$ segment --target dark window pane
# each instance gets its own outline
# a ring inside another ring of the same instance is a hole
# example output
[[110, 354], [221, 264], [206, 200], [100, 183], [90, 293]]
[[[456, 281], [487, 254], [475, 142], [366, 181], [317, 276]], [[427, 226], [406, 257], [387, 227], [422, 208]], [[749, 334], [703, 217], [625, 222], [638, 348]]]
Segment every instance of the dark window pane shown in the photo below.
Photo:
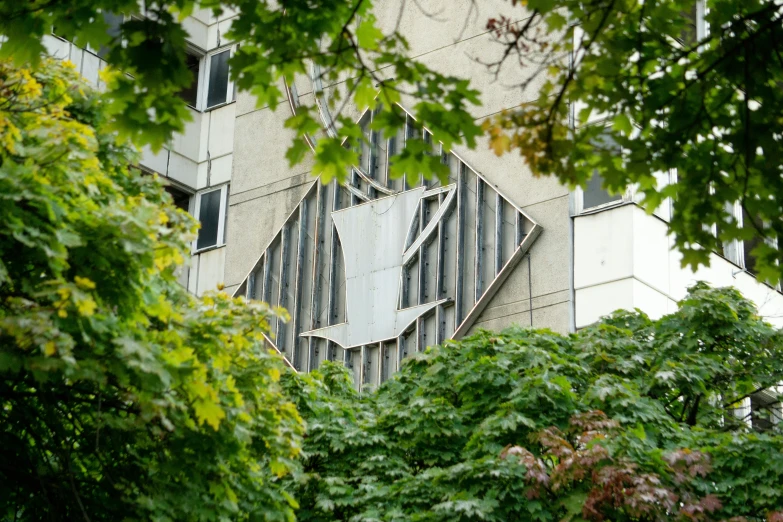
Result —
[[622, 195], [610, 195], [607, 191], [602, 188], [603, 178], [595, 171], [588, 182], [584, 192], [583, 208], [586, 209], [622, 199]]
[[171, 185], [169, 185], [164, 188], [172, 197], [174, 205], [178, 208], [188, 213], [189, 209], [190, 194]]
[[759, 235], [758, 230], [763, 230], [763, 223], [758, 219], [752, 219], [743, 209], [743, 228], [750, 228], [754, 233], [754, 237], [743, 241], [744, 253], [744, 265], [747, 271], [753, 274], [756, 274], [756, 258], [751, 253], [753, 249], [765, 240]]
[[210, 107], [227, 102], [228, 77], [229, 75], [228, 61], [230, 54], [228, 50], [212, 56], [210, 62], [210, 68], [208, 94], [207, 107]]
[[199, 219], [201, 226], [199, 230], [197, 244], [197, 249], [207, 248], [217, 244], [221, 190], [217, 190], [200, 195], [200, 204]]
[[[112, 46], [120, 43], [121, 31], [121, 26], [123, 22], [123, 15], [108, 12], [104, 12], [103, 17], [105, 22], [108, 26], [107, 32], [111, 39]], [[102, 45], [97, 54], [104, 60], [110, 51], [110, 48]]]
[[679, 39], [682, 44], [686, 46], [690, 46], [696, 43], [696, 39], [698, 34], [697, 25], [699, 23], [698, 14], [696, 7], [696, 0], [692, 0], [693, 3], [687, 11], [683, 11], [679, 14], [685, 19], [685, 26], [680, 34], [680, 38]]
[[186, 54], [186, 64], [191, 76], [191, 81], [190, 86], [180, 91], [180, 95], [187, 104], [195, 108], [197, 106], [198, 94], [199, 67], [200, 63], [199, 57], [191, 54]]

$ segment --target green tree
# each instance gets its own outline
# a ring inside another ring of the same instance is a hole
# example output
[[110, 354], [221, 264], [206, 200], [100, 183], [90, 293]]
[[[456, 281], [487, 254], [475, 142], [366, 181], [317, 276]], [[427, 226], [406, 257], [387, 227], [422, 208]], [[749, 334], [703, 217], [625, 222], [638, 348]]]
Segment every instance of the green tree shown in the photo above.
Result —
[[783, 336], [758, 317], [755, 307], [732, 288], [712, 289], [699, 283], [680, 304], [677, 312], [654, 321], [640, 312], [619, 312], [576, 334], [564, 336], [547, 331], [512, 328], [496, 334], [484, 330], [460, 342], [451, 341], [406, 361], [398, 375], [372, 392], [356, 393], [344, 368], [327, 363], [311, 375], [287, 375], [283, 381], [308, 425], [303, 453], [304, 467], [290, 483], [299, 502], [298, 520], [425, 520], [429, 521], [600, 520], [780, 520], [783, 513], [783, 432], [756, 432], [730, 410], [732, 405], [758, 389], [778, 383], [783, 370]]
[[[396, 30], [385, 33], [378, 27], [371, 0], [276, 1], [240, 0], [163, 0], [139, 3], [135, 0], [73, 0], [52, 2], [36, 0], [28, 4], [0, 3], [0, 34], [7, 39], [0, 48], [0, 57], [11, 57], [16, 64], [37, 63], [44, 50], [41, 38], [53, 28], [79, 45], [108, 49], [107, 60], [119, 71], [107, 78], [109, 110], [116, 130], [133, 137], [138, 143], [160, 148], [190, 117], [178, 93], [189, 86], [192, 79], [186, 64], [186, 33], [181, 21], [196, 8], [211, 9], [218, 13], [227, 8], [238, 14], [224, 38], [242, 43], [229, 64], [238, 88], [255, 94], [259, 106], [275, 106], [284, 100], [281, 81], [292, 84], [296, 75], [308, 75], [312, 65], [321, 68], [323, 81], [332, 82], [346, 79], [346, 96], [360, 106], [379, 110], [372, 127], [390, 137], [406, 124], [403, 112], [395, 105], [406, 92], [418, 100], [412, 109], [416, 117], [448, 148], [458, 143], [474, 147], [481, 129], [468, 110], [479, 102], [476, 93], [463, 78], [442, 74], [407, 57], [408, 41]], [[320, 136], [315, 150], [316, 174], [343, 179], [349, 165], [359, 163], [356, 151], [342, 146], [346, 138], [355, 143], [363, 138], [358, 124], [344, 116], [338, 116], [334, 136]], [[418, 179], [419, 173], [446, 175], [445, 169], [431, 154], [431, 146], [420, 139], [412, 139], [403, 158], [412, 178]], [[285, 123], [301, 136], [315, 134], [323, 127], [314, 107], [303, 107]], [[111, 36], [103, 16], [106, 12], [127, 14], [118, 35]], [[294, 141], [287, 157], [294, 163], [301, 161], [308, 149], [303, 140]], [[340, 93], [335, 93], [329, 103], [340, 103]], [[394, 167], [396, 175], [403, 175], [403, 166]]]
[[[487, 27], [505, 47], [499, 60], [487, 55], [490, 69], [524, 66], [531, 70], [527, 77], [547, 76], [536, 102], [509, 109], [482, 124], [496, 153], [518, 151], [537, 175], [552, 175], [570, 186], [583, 185], [597, 172], [608, 189], [619, 191], [636, 184], [650, 213], [667, 197], [675, 198], [677, 210], [668, 226], [687, 265], [708, 264], [710, 249], [717, 244], [740, 239], [753, 256], [758, 278], [776, 283], [783, 272], [783, 203], [782, 148], [778, 128], [783, 98], [779, 86], [783, 80], [783, 6], [772, 0], [510, 0], [516, 14], [489, 19]], [[405, 94], [415, 98], [414, 115], [446, 147], [475, 145], [482, 126], [471, 117], [470, 108], [479, 103], [478, 94], [463, 77], [439, 73], [408, 57], [408, 42], [397, 29], [383, 31], [373, 13], [373, 0], [266, 1], [252, 0], [165, 0], [140, 3], [135, 0], [36, 0], [26, 3], [0, 3], [0, 34], [6, 38], [0, 53], [20, 63], [36, 62], [43, 50], [41, 38], [53, 28], [82, 45], [109, 49], [108, 60], [127, 75], [113, 73], [108, 80], [108, 108], [117, 131], [158, 148], [182, 127], [189, 114], [176, 94], [192, 81], [186, 66], [184, 18], [196, 8], [231, 9], [238, 13], [227, 38], [243, 43], [230, 64], [239, 89], [253, 92], [259, 104], [275, 106], [283, 99], [281, 84], [318, 67], [326, 83], [346, 80], [345, 101], [335, 92], [328, 103], [350, 102], [378, 110], [371, 127], [389, 137], [405, 123], [395, 104]], [[342, 142], [357, 143], [363, 136], [355, 122], [338, 116], [330, 136], [320, 135], [315, 148], [315, 174], [341, 178], [358, 156]], [[391, 160], [393, 175], [445, 175], [445, 170], [424, 140], [414, 139]], [[313, 108], [304, 106], [285, 123], [301, 136], [314, 136], [323, 127]], [[102, 12], [128, 14], [119, 36], [109, 36]], [[292, 164], [302, 160], [309, 148], [298, 138], [287, 152]], [[694, 26], [698, 3], [703, 6], [709, 31], [704, 34]], [[662, 188], [655, 175], [676, 168], [676, 181]], [[731, 209], [738, 202], [745, 216], [743, 227]]]
[[0, 448], [0, 517], [4, 520], [215, 520], [240, 519], [293, 520], [294, 500], [281, 488], [279, 479], [294, 467], [303, 429], [301, 418], [278, 384], [283, 361], [264, 346], [263, 333], [269, 331], [267, 319], [278, 314], [265, 305], [234, 300], [221, 292], [196, 300], [176, 282], [175, 271], [183, 261], [196, 224], [173, 206], [160, 181], [131, 167], [137, 152], [111, 130], [104, 100], [85, 85], [73, 68], [56, 61], [46, 61], [35, 72], [0, 62]]
[[[505, 48], [504, 58], [491, 67], [539, 64], [547, 79], [537, 102], [500, 114], [485, 124], [497, 153], [517, 150], [538, 174], [553, 175], [566, 184], [583, 184], [596, 173], [602, 177], [604, 186], [616, 192], [636, 183], [650, 214], [667, 197], [673, 198], [676, 210], [668, 227], [687, 265], [708, 264], [710, 251], [716, 242], [712, 229], [716, 226], [718, 247], [731, 240], [745, 241], [759, 278], [775, 284], [783, 273], [783, 178], [781, 174], [782, 143], [778, 127], [783, 106], [783, 6], [773, 0], [532, 0], [521, 2], [532, 14], [522, 25], [510, 24], [501, 16], [488, 24]], [[662, 188], [655, 175], [676, 168], [677, 180]], [[541, 36], [540, 30], [565, 32], [566, 37], [555, 41]], [[734, 215], [733, 204], [740, 204], [744, 217], [744, 227]], [[572, 51], [573, 61], [565, 59]]]

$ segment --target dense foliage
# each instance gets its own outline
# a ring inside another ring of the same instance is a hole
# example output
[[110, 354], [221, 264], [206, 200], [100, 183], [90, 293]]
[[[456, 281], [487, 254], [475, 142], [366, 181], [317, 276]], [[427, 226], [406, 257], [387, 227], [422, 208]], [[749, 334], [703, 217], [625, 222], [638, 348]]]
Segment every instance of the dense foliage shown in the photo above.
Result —
[[[404, 115], [395, 105], [406, 92], [416, 100], [413, 112], [432, 131], [434, 139], [449, 147], [456, 143], [474, 146], [481, 129], [468, 110], [478, 103], [477, 92], [469, 87], [469, 82], [456, 76], [441, 73], [407, 57], [408, 42], [397, 29], [384, 33], [380, 28], [370, 0], [269, 1], [265, 0], [163, 0], [140, 2], [136, 0], [74, 0], [51, 2], [43, 0], [26, 4], [0, 3], [0, 34], [8, 39], [0, 48], [0, 56], [12, 57], [18, 65], [36, 61], [44, 49], [41, 38], [52, 29], [80, 45], [109, 49], [108, 62], [131, 75], [113, 74], [108, 80], [109, 109], [117, 129], [141, 142], [159, 147], [176, 131], [181, 131], [188, 116], [185, 104], [176, 94], [189, 86], [192, 78], [186, 64], [186, 31], [181, 21], [196, 9], [229, 10], [238, 14], [223, 41], [242, 42], [231, 62], [231, 71], [239, 89], [254, 93], [260, 106], [275, 106], [285, 100], [283, 81], [292, 84], [296, 75], [308, 77], [313, 66], [321, 68], [324, 82], [346, 81], [346, 95], [360, 107], [374, 107], [381, 102], [384, 108], [375, 119], [374, 127], [391, 136], [406, 123]], [[345, 177], [347, 165], [358, 163], [357, 152], [343, 147], [344, 138], [361, 139], [362, 134], [358, 124], [345, 115], [338, 117], [337, 136], [320, 136], [315, 152], [316, 175]], [[420, 139], [410, 141], [403, 160], [417, 180], [419, 171], [445, 174], [444, 167], [430, 156], [431, 146]], [[323, 127], [314, 106], [303, 107], [286, 123], [301, 136], [314, 134]], [[122, 24], [120, 35], [110, 36], [102, 12], [121, 13], [130, 17]], [[288, 155], [291, 162], [299, 162], [309, 150], [303, 139], [293, 143]], [[335, 92], [330, 102], [343, 103]], [[402, 176], [404, 167], [397, 166], [395, 172]]]
[[0, 520], [159, 520], [292, 519], [293, 500], [280, 488], [278, 478], [291, 470], [299, 450], [303, 426], [293, 404], [285, 398], [277, 381], [285, 365], [264, 347], [263, 337], [271, 311], [264, 304], [238, 302], [221, 293], [195, 300], [176, 281], [175, 270], [187, 253], [195, 223], [172, 205], [160, 182], [130, 167], [136, 152], [110, 130], [103, 100], [84, 85], [71, 66], [48, 61], [35, 72], [0, 62], [0, 449]]
[[[614, 192], [636, 184], [650, 213], [667, 197], [675, 198], [678, 210], [669, 224], [686, 264], [708, 264], [710, 250], [732, 240], [746, 241], [760, 278], [775, 283], [782, 273], [783, 237], [780, 115], [783, 98], [779, 86], [783, 72], [783, 6], [775, 0], [511, 0], [509, 6], [486, 24], [502, 47], [480, 57], [492, 73], [511, 66], [524, 68], [522, 88], [540, 84], [533, 79], [547, 76], [535, 102], [503, 111], [482, 123], [497, 154], [517, 150], [537, 175], [553, 175], [569, 185], [584, 184], [597, 172]], [[350, 103], [379, 110], [371, 127], [390, 137], [405, 123], [396, 104], [404, 95], [418, 121], [446, 146], [475, 146], [482, 124], [470, 116], [479, 94], [461, 74], [443, 74], [409, 57], [409, 46], [399, 27], [383, 27], [376, 18], [372, 0], [289, 0], [281, 3], [263, 0], [164, 0], [139, 3], [135, 0], [37, 0], [26, 3], [0, 2], [0, 35], [8, 38], [0, 53], [19, 64], [38, 61], [42, 37], [52, 29], [82, 45], [109, 49], [108, 61], [131, 75], [110, 74], [107, 94], [114, 127], [141, 142], [161, 146], [189, 115], [177, 93], [192, 81], [186, 65], [184, 18], [198, 8], [238, 12], [226, 39], [242, 42], [230, 65], [239, 89], [253, 92], [260, 106], [274, 106], [284, 99], [283, 85], [319, 69], [325, 85], [344, 82], [345, 90], [332, 89], [327, 103]], [[364, 139], [356, 123], [340, 115], [328, 136], [321, 133], [315, 146], [314, 174], [343, 177], [358, 155], [342, 143]], [[445, 168], [422, 139], [414, 139], [391, 160], [393, 175], [445, 175]], [[300, 136], [315, 136], [323, 126], [313, 106], [303, 106], [285, 123]], [[109, 36], [102, 12], [127, 14], [119, 35]], [[295, 140], [287, 153], [292, 164], [302, 160], [309, 150], [303, 139]], [[676, 180], [664, 188], [656, 175], [676, 168]], [[697, 12], [706, 12], [706, 32], [696, 28]], [[736, 204], [744, 214], [744, 227], [737, 217]], [[473, 13], [466, 3], [465, 19]]]
[[[533, 14], [522, 23], [509, 25], [501, 16], [488, 23], [506, 50], [504, 66], [539, 67], [548, 78], [536, 102], [498, 116], [485, 124], [497, 153], [517, 150], [538, 174], [550, 174], [569, 184], [583, 184], [597, 172], [606, 186], [618, 192], [636, 183], [650, 213], [667, 197], [674, 198], [676, 208], [669, 227], [687, 264], [706, 264], [715, 242], [713, 226], [717, 231], [719, 252], [728, 240], [745, 240], [760, 278], [774, 283], [781, 278], [783, 253], [783, 138], [779, 131], [783, 100], [783, 5], [775, 0], [532, 0], [520, 2]], [[568, 38], [556, 42], [543, 36], [553, 30], [562, 30], [573, 24]], [[676, 178], [665, 188], [655, 174], [665, 173], [676, 168]], [[736, 217], [735, 204], [741, 208], [744, 224]], [[564, 58], [573, 50], [573, 62]]]
[[759, 434], [731, 412], [731, 405], [756, 390], [777, 383], [783, 369], [783, 336], [759, 318], [753, 305], [732, 289], [711, 289], [702, 284], [694, 287], [677, 312], [654, 321], [639, 312], [620, 312], [568, 338], [548, 331], [512, 328], [498, 334], [482, 331], [465, 340], [433, 348], [407, 362], [397, 376], [372, 393], [356, 393], [344, 368], [327, 364], [311, 375], [288, 375], [283, 382], [309, 425], [303, 450], [304, 467], [290, 487], [300, 503], [298, 520], [475, 520], [498, 521], [525, 520], [781, 520], [783, 512], [783, 434], [780, 430]]

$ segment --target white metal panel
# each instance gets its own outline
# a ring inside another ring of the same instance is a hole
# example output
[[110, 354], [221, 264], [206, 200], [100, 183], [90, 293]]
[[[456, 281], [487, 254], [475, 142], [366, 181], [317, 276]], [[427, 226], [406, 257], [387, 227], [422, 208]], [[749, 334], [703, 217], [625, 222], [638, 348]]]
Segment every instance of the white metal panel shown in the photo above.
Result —
[[234, 139], [234, 130], [235, 112], [236, 104], [230, 104], [225, 106], [212, 110], [207, 113], [209, 120], [209, 133], [208, 150], [211, 157], [219, 157], [232, 152]]
[[169, 151], [166, 149], [161, 149], [158, 153], [154, 153], [148, 145], [145, 145], [141, 150], [140, 164], [146, 168], [163, 176], [167, 175], [169, 155]]
[[774, 325], [783, 327], [783, 295], [767, 285], [763, 284], [734, 264], [714, 253], [710, 255], [710, 266], [693, 269], [681, 267], [682, 254], [673, 249], [673, 238], [668, 236], [666, 223], [635, 205], [628, 205], [609, 209], [596, 214], [575, 217], [574, 253], [576, 326], [580, 328], [597, 321], [600, 317], [617, 309], [631, 309], [637, 307], [654, 317], [676, 311], [676, 302], [685, 297], [688, 287], [699, 281], [704, 281], [716, 287], [733, 286], [758, 306], [760, 315]]
[[198, 189], [197, 179], [198, 173], [198, 163], [175, 152], [171, 151], [168, 163], [168, 177], [177, 181], [191, 188]]
[[198, 265], [197, 288], [196, 294], [200, 295], [209, 290], [216, 290], [219, 284], [223, 283], [223, 270], [225, 259], [225, 248], [218, 248], [198, 254], [199, 261]]
[[578, 289], [631, 276], [633, 272], [633, 258], [632, 254], [633, 232], [632, 206], [624, 206], [591, 215], [580, 216], [575, 219], [574, 242], [575, 255], [574, 270], [574, 287]]
[[67, 41], [52, 35], [44, 35], [42, 42], [48, 53], [51, 56], [58, 59], [67, 59], [69, 56], [69, 47], [71, 45]]
[[84, 51], [74, 44], [70, 44], [69, 53], [68, 59], [75, 65], [77, 71], [81, 73], [82, 69], [82, 59], [86, 51]]
[[598, 321], [602, 317], [618, 309], [633, 309], [634, 304], [633, 293], [633, 279], [630, 277], [623, 279], [577, 289], [575, 293], [575, 305], [576, 328], [582, 328]]
[[89, 52], [85, 52], [84, 54], [81, 72], [82, 76], [87, 80], [92, 87], [97, 87], [99, 78], [99, 73], [101, 66], [101, 59], [97, 56]]
[[346, 348], [374, 343], [396, 337], [418, 317], [436, 306], [440, 301], [398, 310], [398, 294], [403, 262], [403, 251], [411, 223], [425, 189], [419, 188], [332, 213], [332, 217], [340, 237], [344, 256], [346, 278], [347, 322], [307, 332], [302, 334], [326, 338]]
[[661, 220], [647, 214], [634, 205], [630, 205], [625, 213], [629, 215], [633, 225], [633, 233], [632, 240], [633, 248], [632, 255], [634, 276], [655, 288], [659, 289], [668, 294], [671, 290], [670, 273], [671, 267], [669, 261], [671, 255], [670, 248], [670, 239], [666, 234], [666, 225]]
[[190, 110], [192, 121], [186, 122], [182, 133], [175, 134], [172, 138], [171, 143], [171, 150], [195, 162], [200, 161], [199, 152], [200, 154], [203, 114], [197, 111]]
[[206, 49], [208, 41], [208, 25], [194, 16], [190, 16], [185, 18], [182, 22], [183, 27], [188, 34], [188, 41], [202, 49]]
[[228, 182], [231, 178], [233, 158], [233, 154], [228, 154], [211, 160], [207, 167], [209, 171], [209, 180], [210, 186]]

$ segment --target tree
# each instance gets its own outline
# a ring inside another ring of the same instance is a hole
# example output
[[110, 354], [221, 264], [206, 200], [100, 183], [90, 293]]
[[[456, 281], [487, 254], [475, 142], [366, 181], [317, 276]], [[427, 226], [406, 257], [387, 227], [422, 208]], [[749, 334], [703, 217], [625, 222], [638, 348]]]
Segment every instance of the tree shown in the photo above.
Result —
[[[596, 173], [613, 192], [636, 184], [650, 213], [667, 197], [674, 198], [677, 210], [668, 225], [686, 265], [708, 264], [710, 250], [734, 239], [747, 242], [759, 278], [775, 284], [783, 273], [783, 214], [780, 137], [777, 129], [781, 106], [783, 7], [773, 0], [511, 0], [518, 24], [501, 15], [488, 21], [487, 27], [505, 47], [500, 59], [485, 58], [491, 73], [503, 67], [531, 67], [530, 77], [548, 76], [536, 102], [508, 110], [482, 123], [493, 150], [500, 154], [517, 150], [537, 175], [552, 175], [568, 185], [583, 185]], [[274, 106], [282, 100], [281, 80], [291, 85], [297, 75], [308, 75], [312, 65], [319, 68], [326, 83], [347, 79], [345, 93], [335, 92], [328, 103], [350, 102], [378, 110], [371, 127], [386, 136], [394, 135], [405, 122], [396, 104], [403, 95], [414, 102], [413, 115], [448, 149], [457, 146], [475, 147], [482, 128], [469, 111], [480, 100], [467, 79], [441, 74], [407, 57], [408, 42], [397, 28], [380, 28], [370, 0], [338, 0], [269, 2], [253, 0], [165, 0], [144, 3], [144, 14], [136, 0], [75, 0], [52, 2], [42, 0], [20, 5], [8, 2], [0, 5], [0, 35], [7, 37], [0, 54], [13, 57], [16, 63], [35, 63], [43, 49], [41, 37], [52, 28], [81, 44], [108, 48], [110, 63], [130, 75], [114, 74], [108, 80], [109, 110], [117, 130], [158, 148], [182, 126], [188, 112], [176, 93], [189, 85], [182, 19], [196, 8], [231, 9], [239, 13], [226, 37], [243, 43], [230, 64], [239, 89], [251, 91], [261, 104]], [[343, 145], [365, 139], [355, 122], [338, 115], [331, 135], [319, 135], [315, 150], [315, 174], [343, 179], [349, 165], [357, 161], [356, 151]], [[393, 176], [446, 175], [445, 168], [423, 140], [414, 139], [390, 161]], [[285, 123], [301, 136], [317, 134], [323, 126], [312, 107], [304, 106]], [[143, 16], [125, 19], [120, 36], [109, 36], [102, 12]], [[287, 153], [292, 164], [302, 160], [308, 150], [303, 140], [297, 138]], [[662, 188], [655, 174], [676, 168], [677, 180]], [[693, 26], [696, 12], [705, 11], [709, 33], [703, 34]], [[743, 208], [744, 227], [733, 213], [735, 203]]]
[[[467, 109], [478, 103], [477, 92], [469, 87], [469, 82], [456, 76], [442, 74], [406, 57], [407, 41], [396, 29], [384, 34], [379, 27], [370, 0], [326, 0], [315, 3], [298, 0], [283, 2], [248, 0], [165, 0], [140, 3], [135, 0], [73, 0], [65, 1], [35, 1], [26, 5], [0, 4], [0, 34], [8, 39], [0, 48], [0, 57], [11, 57], [17, 65], [37, 62], [44, 51], [42, 37], [53, 29], [80, 45], [108, 49], [107, 59], [114, 67], [116, 73], [107, 77], [109, 110], [116, 130], [142, 144], [150, 144], [157, 150], [190, 118], [178, 92], [188, 87], [192, 79], [186, 64], [186, 34], [181, 21], [196, 8], [210, 9], [219, 14], [224, 8], [239, 13], [225, 39], [242, 43], [229, 64], [238, 88], [255, 94], [259, 106], [275, 106], [284, 99], [280, 81], [292, 84], [296, 75], [307, 75], [313, 65], [320, 67], [327, 82], [347, 78], [347, 97], [360, 106], [380, 109], [373, 127], [391, 136], [405, 124], [404, 114], [395, 104], [406, 93], [418, 101], [412, 109], [419, 120], [448, 148], [458, 143], [474, 147], [481, 128]], [[344, 139], [363, 140], [360, 126], [344, 116], [337, 117], [335, 136], [320, 136], [315, 152], [317, 174], [344, 179], [347, 167], [358, 162], [357, 152], [343, 146]], [[432, 146], [421, 139], [411, 140], [401, 160], [416, 172], [409, 174], [418, 180], [418, 172], [446, 175], [445, 168], [431, 154]], [[313, 107], [303, 107], [286, 123], [301, 136], [317, 133], [323, 127]], [[110, 36], [103, 14], [109, 12], [133, 16], [122, 23], [118, 36]], [[292, 163], [300, 162], [308, 149], [303, 140], [295, 141], [287, 154]], [[402, 164], [394, 168], [397, 175], [404, 175]], [[329, 102], [340, 102], [338, 92]]]
[[358, 394], [344, 368], [328, 363], [309, 375], [286, 375], [284, 383], [308, 425], [303, 453], [304, 469], [293, 476], [291, 490], [300, 502], [297, 520], [592, 520], [779, 520], [783, 513], [783, 433], [779, 430], [760, 434], [731, 412], [731, 405], [760, 388], [778, 383], [783, 369], [783, 337], [759, 318], [753, 305], [732, 288], [713, 289], [698, 283], [680, 304], [677, 312], [654, 321], [641, 312], [619, 312], [576, 334], [564, 336], [545, 330], [511, 328], [499, 333], [481, 331], [462, 341], [450, 341], [407, 360], [398, 374], [374, 391]]
[[84, 84], [72, 67], [48, 59], [37, 70], [19, 69], [0, 61], [0, 405], [0, 518], [7, 520], [210, 520], [241, 519], [292, 520], [295, 502], [280, 486], [279, 478], [294, 468], [304, 426], [294, 406], [284, 395], [277, 381], [284, 368], [281, 358], [264, 347], [263, 334], [269, 330], [267, 319], [280, 314], [261, 303], [244, 303], [219, 292], [197, 300], [176, 283], [175, 271], [187, 253], [195, 225], [192, 219], [173, 206], [160, 181], [131, 167], [137, 152], [111, 130], [104, 100]]
[[[686, 265], [709, 264], [709, 254], [716, 243], [713, 227], [717, 229], [718, 250], [728, 240], [743, 240], [754, 258], [757, 277], [775, 284], [783, 273], [783, 180], [780, 160], [783, 150], [777, 125], [783, 106], [780, 84], [783, 79], [783, 6], [771, 0], [531, 0], [525, 4], [532, 14], [521, 26], [499, 17], [488, 24], [505, 47], [504, 60], [491, 64], [491, 68], [533, 66], [548, 77], [537, 102], [500, 115], [484, 124], [498, 153], [517, 150], [538, 174], [553, 175], [568, 185], [583, 184], [597, 172], [607, 188], [618, 192], [635, 183], [644, 197], [644, 205], [651, 214], [667, 196], [673, 198], [676, 210], [668, 226]], [[677, 180], [662, 188], [655, 175], [676, 168]], [[556, 42], [540, 37], [540, 30], [565, 31], [568, 36]], [[745, 224], [734, 217], [734, 204], [741, 206]], [[701, 30], [700, 17], [705, 11], [706, 33]], [[562, 58], [573, 50], [573, 64]]]

